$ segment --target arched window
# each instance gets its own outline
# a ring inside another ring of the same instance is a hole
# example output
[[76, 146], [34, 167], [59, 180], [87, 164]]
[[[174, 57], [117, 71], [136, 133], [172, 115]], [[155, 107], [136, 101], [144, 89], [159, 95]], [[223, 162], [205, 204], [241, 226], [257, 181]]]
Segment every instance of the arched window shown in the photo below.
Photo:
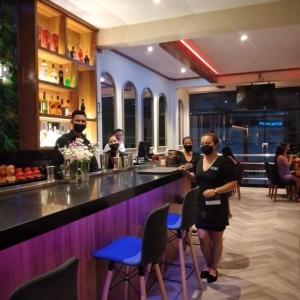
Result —
[[124, 86], [123, 89], [124, 120], [125, 142], [125, 147], [128, 148], [135, 148], [136, 146], [136, 89], [133, 83], [129, 81], [127, 81]]
[[182, 100], [179, 100], [178, 103], [178, 140], [179, 138], [178, 144], [180, 145], [182, 144], [183, 134], [183, 104]]
[[159, 132], [159, 146], [165, 146], [166, 144], [166, 98], [164, 94], [161, 94], [159, 97], [159, 120], [158, 124]]
[[153, 145], [153, 96], [152, 92], [149, 88], [145, 88], [142, 95], [142, 104], [143, 102], [142, 110], [143, 116], [142, 114], [143, 134], [143, 139], [145, 142], [149, 142], [152, 147]]
[[113, 131], [115, 127], [114, 122], [114, 114], [115, 108], [114, 110], [115, 96], [115, 85], [113, 79], [110, 74], [106, 73], [102, 73], [101, 78], [100, 76], [101, 88], [101, 92], [102, 114], [102, 135], [103, 145], [106, 145], [107, 142], [109, 137]]

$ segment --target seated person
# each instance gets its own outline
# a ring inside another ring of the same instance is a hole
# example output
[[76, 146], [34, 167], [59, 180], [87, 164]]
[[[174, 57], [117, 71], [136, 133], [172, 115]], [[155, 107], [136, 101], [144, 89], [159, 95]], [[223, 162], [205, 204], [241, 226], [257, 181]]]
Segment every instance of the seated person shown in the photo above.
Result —
[[288, 144], [283, 143], [278, 146], [275, 154], [275, 158], [274, 162], [276, 167], [278, 171], [278, 173], [283, 183], [295, 183], [296, 188], [295, 189], [294, 194], [294, 198], [293, 196], [295, 202], [300, 202], [299, 194], [300, 192], [300, 178], [299, 178], [291, 173], [290, 168], [292, 161], [287, 154], [289, 150], [289, 144]]
[[[124, 134], [123, 130], [118, 128], [119, 129], [115, 129], [112, 134], [113, 135], [117, 138], [119, 145], [119, 149], [121, 152], [125, 152], [124, 138]], [[109, 144], [106, 144], [103, 150], [105, 152], [109, 151], [110, 149]]]
[[[57, 139], [56, 144], [54, 148], [54, 155], [52, 161], [55, 166], [60, 166], [64, 160], [63, 156], [59, 150], [59, 148], [64, 148], [62, 147], [67, 146], [73, 142], [78, 138], [83, 140], [84, 145], [88, 146], [92, 144], [90, 142], [82, 132], [86, 129], [87, 118], [85, 112], [79, 110], [75, 110], [72, 114], [71, 125], [72, 129], [67, 133], [63, 135]], [[90, 163], [90, 172], [94, 172], [99, 170], [97, 161], [94, 155]]]
[[183, 152], [179, 151], [177, 153], [177, 163], [178, 165], [182, 165], [190, 163], [191, 165], [196, 163], [199, 158], [200, 155], [198, 153], [194, 152], [193, 151], [193, 139], [189, 136], [187, 136], [183, 138], [183, 144], [184, 150]]
[[114, 162], [113, 158], [115, 157], [119, 157], [123, 158], [126, 154], [125, 153], [120, 151], [119, 148], [119, 142], [116, 136], [114, 135], [113, 135], [109, 138], [108, 143], [110, 150], [104, 153], [109, 155], [108, 162], [108, 169], [113, 169], [114, 167]]

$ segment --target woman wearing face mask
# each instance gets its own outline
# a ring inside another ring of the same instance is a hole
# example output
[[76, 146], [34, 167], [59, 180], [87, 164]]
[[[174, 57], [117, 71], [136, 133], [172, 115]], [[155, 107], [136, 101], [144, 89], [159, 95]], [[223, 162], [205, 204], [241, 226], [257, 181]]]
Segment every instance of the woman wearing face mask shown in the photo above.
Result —
[[177, 157], [177, 161], [178, 165], [183, 165], [189, 163], [193, 164], [198, 160], [199, 156], [200, 155], [193, 151], [193, 139], [190, 137], [188, 136], [183, 138], [183, 144], [184, 150], [183, 152], [179, 151], [178, 150]]
[[125, 153], [120, 151], [119, 148], [119, 142], [116, 136], [114, 135], [113, 135], [109, 138], [108, 143], [110, 150], [104, 153], [109, 155], [108, 165], [108, 169], [110, 169], [114, 168], [114, 157], [119, 157], [123, 158], [126, 154]]
[[217, 136], [213, 133], [209, 133], [201, 136], [201, 150], [203, 154], [194, 165], [194, 173], [186, 171], [187, 176], [192, 180], [196, 181], [199, 188], [199, 196], [197, 206], [198, 210], [196, 224], [202, 252], [206, 261], [206, 265], [201, 274], [201, 278], [206, 278], [208, 283], [216, 282], [218, 275], [217, 266], [222, 254], [223, 242], [223, 232], [228, 224], [228, 193], [234, 189], [236, 184], [234, 171], [229, 160], [226, 158], [217, 154], [218, 141]]

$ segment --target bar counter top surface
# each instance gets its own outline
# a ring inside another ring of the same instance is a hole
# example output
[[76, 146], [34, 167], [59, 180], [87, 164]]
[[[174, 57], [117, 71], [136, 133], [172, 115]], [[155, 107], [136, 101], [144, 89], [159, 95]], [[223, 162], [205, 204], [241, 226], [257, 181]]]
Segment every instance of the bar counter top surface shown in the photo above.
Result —
[[0, 189], [0, 250], [1, 250], [44, 233], [102, 210], [173, 181], [182, 177], [182, 173], [178, 172], [167, 174], [139, 174], [135, 168], [130, 170], [103, 175], [92, 175], [89, 181], [76, 184], [70, 184], [64, 181], [58, 181], [51, 185], [44, 185], [40, 183], [38, 186], [28, 190], [11, 192], [6, 194], [2, 194]]

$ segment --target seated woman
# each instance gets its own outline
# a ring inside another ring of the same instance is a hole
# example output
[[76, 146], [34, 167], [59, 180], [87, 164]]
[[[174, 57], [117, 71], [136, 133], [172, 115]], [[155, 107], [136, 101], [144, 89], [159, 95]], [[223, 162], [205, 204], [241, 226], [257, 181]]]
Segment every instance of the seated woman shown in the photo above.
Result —
[[299, 178], [291, 173], [290, 168], [292, 161], [289, 157], [287, 153], [289, 150], [289, 144], [288, 144], [283, 143], [278, 146], [275, 154], [275, 158], [274, 162], [277, 169], [280, 177], [284, 184], [285, 183], [295, 183], [295, 187], [293, 198], [295, 202], [300, 202], [299, 196], [300, 190], [300, 178]]
[[108, 145], [110, 149], [110, 150], [104, 153], [109, 155], [108, 164], [108, 169], [113, 169], [114, 167], [114, 157], [119, 157], [123, 158], [126, 154], [125, 153], [120, 151], [119, 148], [119, 142], [116, 136], [114, 135], [110, 136], [110, 137], [108, 141]]

